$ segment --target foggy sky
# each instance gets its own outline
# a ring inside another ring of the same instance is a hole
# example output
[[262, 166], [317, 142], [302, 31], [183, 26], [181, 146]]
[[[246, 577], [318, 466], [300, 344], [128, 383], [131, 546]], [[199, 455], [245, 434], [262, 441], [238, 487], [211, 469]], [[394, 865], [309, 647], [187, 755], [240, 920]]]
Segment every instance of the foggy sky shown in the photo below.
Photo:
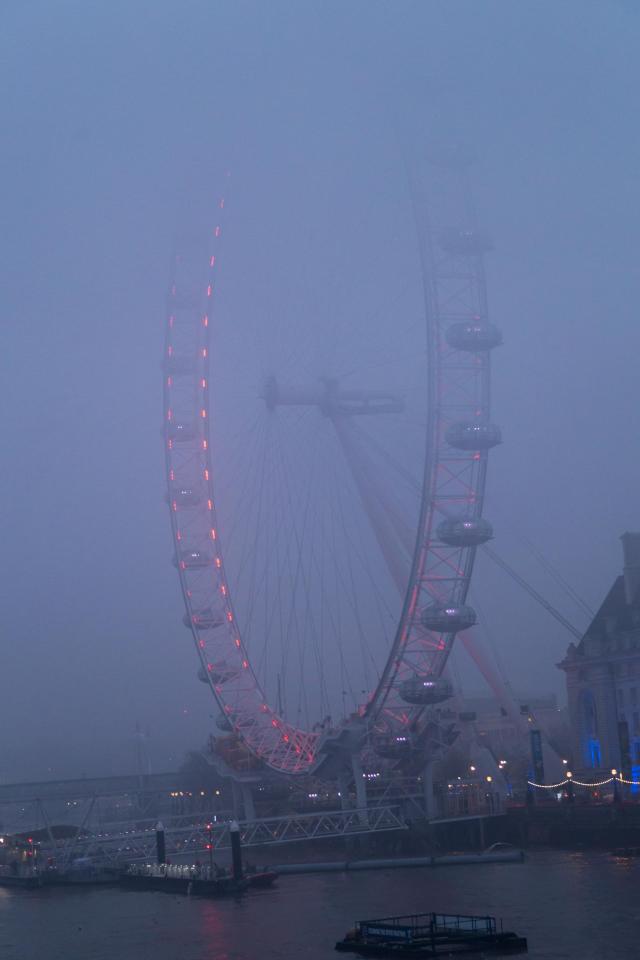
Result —
[[[640, 529], [637, 499], [640, 424], [637, 404], [640, 138], [638, 123], [640, 12], [634, 3], [578, 0], [399, 2], [49, 2], [5, 4], [2, 34], [4, 238], [2, 300], [4, 431], [1, 595], [2, 669], [0, 780], [132, 770], [136, 722], [148, 733], [153, 770], [171, 768], [206, 736], [214, 710], [208, 691], [197, 681], [172, 555], [163, 479], [161, 375], [164, 299], [172, 234], [184, 212], [212, 199], [229, 167], [238, 186], [239, 222], [271, 225], [274, 245], [261, 247], [261, 271], [283, 280], [277, 238], [286, 238], [292, 276], [304, 269], [311, 298], [339, 258], [326, 248], [312, 269], [301, 252], [314, 244], [314, 220], [336, 187], [347, 199], [341, 213], [346, 224], [363, 215], [363, 193], [383, 209], [396, 202], [402, 177], [393, 143], [395, 122], [422, 135], [431, 130], [473, 144], [479, 159], [472, 173], [479, 217], [496, 244], [487, 264], [491, 317], [506, 336], [493, 365], [493, 418], [503, 429], [505, 444], [491, 453], [486, 514], [495, 526], [497, 550], [581, 628], [587, 623], [530, 555], [520, 537], [529, 538], [594, 608], [621, 568], [620, 533]], [[555, 667], [571, 637], [482, 557], [472, 586], [506, 673], [517, 691], [563, 691], [563, 677]], [[227, 264], [230, 285], [251, 284], [253, 262]], [[349, 297], [349, 260], [345, 255], [334, 295]]]

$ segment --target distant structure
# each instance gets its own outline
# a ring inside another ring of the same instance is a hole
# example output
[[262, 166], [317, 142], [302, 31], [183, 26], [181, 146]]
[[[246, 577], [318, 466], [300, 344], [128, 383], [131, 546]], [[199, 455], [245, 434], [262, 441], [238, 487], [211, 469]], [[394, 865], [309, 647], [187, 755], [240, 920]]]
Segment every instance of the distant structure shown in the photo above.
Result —
[[623, 575], [617, 577], [591, 624], [578, 644], [570, 643], [565, 659], [558, 666], [566, 673], [569, 713], [573, 746], [573, 764], [576, 770], [586, 775], [601, 772], [609, 776], [612, 768], [623, 772], [623, 776], [638, 780], [640, 768], [640, 533], [627, 533], [622, 535], [624, 562]]

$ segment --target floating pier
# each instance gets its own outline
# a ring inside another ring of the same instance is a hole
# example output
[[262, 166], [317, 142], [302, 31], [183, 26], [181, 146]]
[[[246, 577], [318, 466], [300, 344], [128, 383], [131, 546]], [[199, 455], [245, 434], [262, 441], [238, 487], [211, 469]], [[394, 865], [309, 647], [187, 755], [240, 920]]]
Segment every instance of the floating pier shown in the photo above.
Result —
[[527, 939], [509, 931], [504, 931], [495, 917], [429, 913], [419, 914], [358, 921], [353, 929], [334, 946], [337, 951], [354, 953], [362, 956], [428, 958], [475, 953], [502, 955], [528, 952]]
[[521, 863], [524, 859], [524, 851], [517, 849], [493, 853], [475, 854], [455, 854], [436, 857], [425, 856], [405, 858], [392, 858], [343, 861], [313, 862], [275, 865], [272, 869], [279, 874], [295, 874], [325, 872], [339, 872], [386, 869], [451, 866], [502, 863]]

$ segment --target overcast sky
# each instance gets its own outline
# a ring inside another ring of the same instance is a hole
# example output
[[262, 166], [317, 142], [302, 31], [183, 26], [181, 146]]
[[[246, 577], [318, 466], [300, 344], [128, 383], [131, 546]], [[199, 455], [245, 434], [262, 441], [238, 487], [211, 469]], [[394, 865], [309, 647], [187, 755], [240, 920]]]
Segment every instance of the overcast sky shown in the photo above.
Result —
[[[473, 144], [478, 157], [472, 176], [479, 215], [496, 246], [487, 263], [491, 316], [504, 332], [505, 344], [494, 356], [493, 409], [506, 443], [491, 454], [486, 513], [495, 526], [497, 551], [581, 628], [587, 622], [528, 551], [527, 537], [594, 608], [621, 567], [620, 533], [640, 529], [638, 509], [639, 203], [640, 137], [638, 121], [640, 6], [621, 0], [426, 0], [309, 2], [16, 0], [4, 4], [1, 36], [3, 105], [2, 381], [4, 397], [3, 524], [0, 615], [2, 651], [0, 781], [133, 769], [135, 723], [148, 733], [153, 770], [172, 768], [207, 735], [214, 707], [197, 679], [174, 568], [163, 484], [161, 369], [165, 294], [172, 235], [186, 213], [213, 201], [229, 168], [238, 194], [235, 236], [227, 261], [227, 311], [259, 266], [286, 295], [286, 276], [305, 271], [308, 296], [317, 298], [332, 267], [330, 298], [351, 298], [349, 258], [325, 249], [317, 268], [305, 258], [314, 247], [314, 217], [326, 217], [334, 193], [342, 198], [336, 237], [379, 204], [385, 216], [405, 201], [394, 125], [399, 122], [412, 141], [432, 132]], [[483, 557], [473, 587], [492, 642], [516, 690], [563, 693], [563, 677], [555, 667], [571, 637]], [[416, 260], [408, 231], [392, 260]], [[243, 262], [240, 229], [249, 237]]]

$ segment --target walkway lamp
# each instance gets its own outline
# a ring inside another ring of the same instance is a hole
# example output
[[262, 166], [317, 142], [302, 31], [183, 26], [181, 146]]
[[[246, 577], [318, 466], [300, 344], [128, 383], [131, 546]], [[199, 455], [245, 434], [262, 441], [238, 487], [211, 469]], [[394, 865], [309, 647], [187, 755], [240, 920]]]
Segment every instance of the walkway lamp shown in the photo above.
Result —
[[572, 781], [573, 773], [567, 769], [566, 773], [567, 783], [567, 795], [569, 803], [573, 803], [574, 799], [573, 785]]
[[618, 782], [618, 772], [616, 768], [612, 768], [611, 772], [613, 780], [613, 800], [614, 804], [620, 803], [620, 794]]

